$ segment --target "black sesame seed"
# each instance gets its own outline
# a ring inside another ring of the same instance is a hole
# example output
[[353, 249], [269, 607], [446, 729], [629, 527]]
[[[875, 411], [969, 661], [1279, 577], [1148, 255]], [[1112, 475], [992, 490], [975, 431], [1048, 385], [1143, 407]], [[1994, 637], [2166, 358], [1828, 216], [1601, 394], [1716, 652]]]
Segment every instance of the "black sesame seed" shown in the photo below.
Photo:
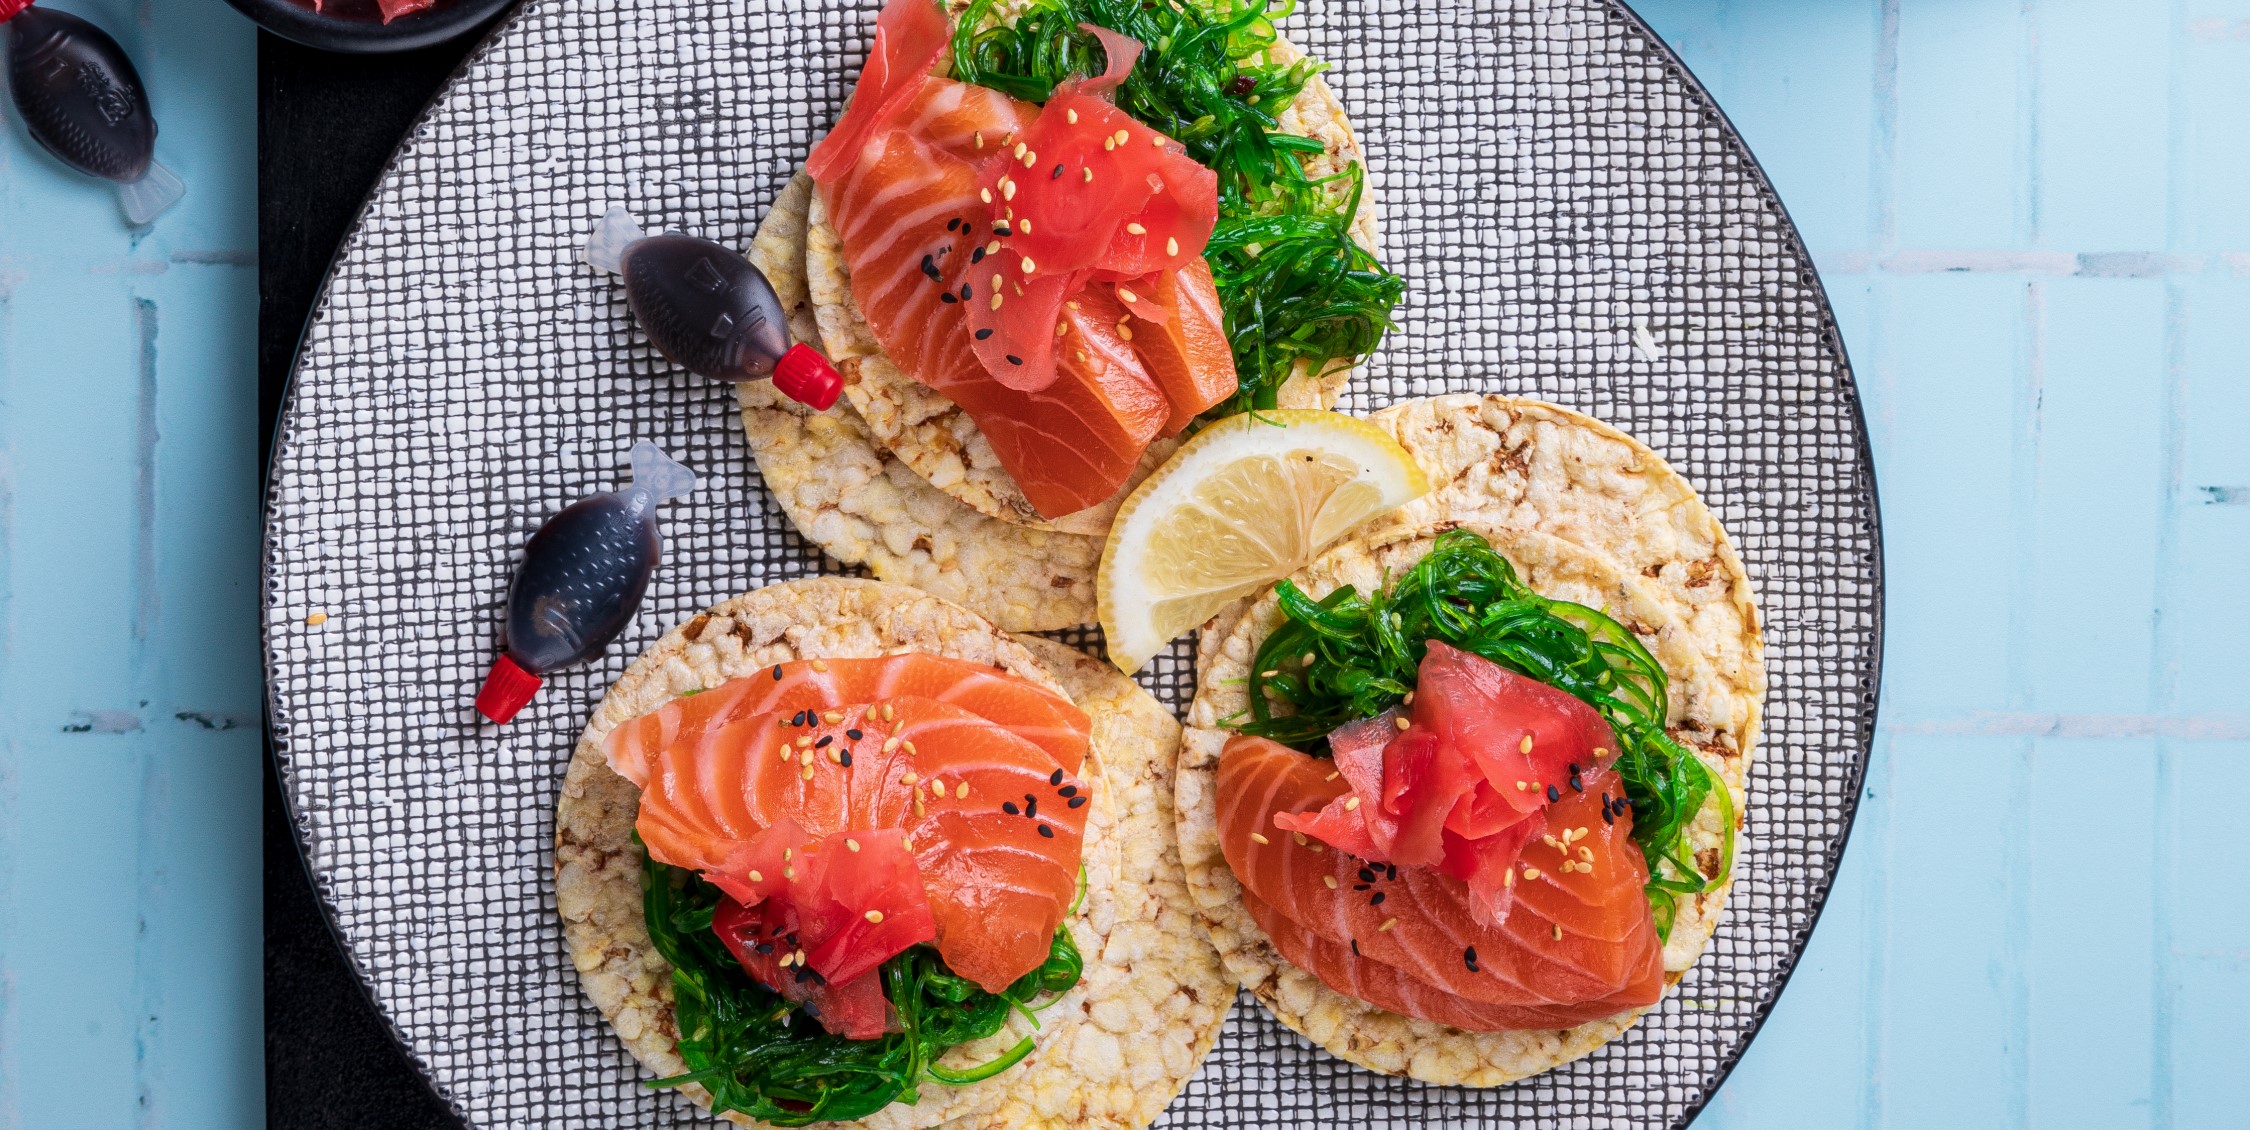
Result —
[[1569, 779], [1569, 783], [1574, 792], [1583, 792], [1582, 780], [1578, 775], [1574, 774]]
[[1037, 800], [1035, 798], [1028, 799], [1025, 808], [1025, 815], [1028, 817], [1035, 817]]
[[864, 736], [862, 731], [856, 728], [846, 730], [846, 737], [850, 740], [855, 742], [861, 740]]
[[1054, 833], [1051, 827], [1042, 823], [1038, 829], [1041, 836], [1050, 839], [1054, 837]]
[[1580, 775], [1581, 771], [1581, 767], [1576, 763], [1569, 763], [1566, 767], [1569, 775], [1574, 777]]
[[762, 955], [769, 955], [774, 952], [775, 947], [770, 943], [760, 943], [753, 947], [756, 952]]
[[1550, 803], [1559, 802], [1560, 794], [1558, 787], [1551, 785], [1546, 788], [1546, 794]]
[[1074, 809], [1082, 806], [1086, 803], [1088, 798], [1082, 796], [1070, 798], [1068, 807]]
[[1001, 237], [1012, 237], [1013, 232], [1011, 227], [1004, 223], [994, 224], [994, 230], [995, 234]]
[[940, 301], [947, 304], [951, 304], [959, 301], [953, 293], [948, 292], [941, 294]]
[[1479, 972], [1477, 952], [1474, 946], [1469, 946], [1464, 949], [1464, 962], [1470, 973]]
[[958, 218], [949, 219], [946, 229], [949, 232], [957, 230], [961, 222]]
[[1012, 365], [1020, 365], [1023, 363], [1021, 358], [1012, 354], [1008, 354], [1005, 359]]
[[973, 296], [973, 289], [971, 284], [964, 282], [959, 289], [959, 296], [962, 301], [969, 301]]
[[848, 749], [840, 753], [839, 758], [839, 762], [842, 767], [848, 768], [852, 766], [853, 762], [853, 755]]
[[1059, 179], [1064, 171], [1064, 166], [1059, 163], [1052, 169], [1051, 179]]
[[981, 262], [986, 253], [982, 246], [973, 250], [970, 262], [973, 265]]
[[1351, 940], [1350, 945], [1351, 951], [1354, 956], [1360, 956], [1360, 951], [1357, 943], [1356, 938]]
[[1358, 891], [1365, 891], [1370, 889], [1371, 885], [1370, 883], [1360, 883], [1353, 886], [1353, 890]]
[[1063, 772], [1059, 767], [1050, 774], [1049, 781], [1051, 786], [1061, 784], [1063, 777]]
[[1371, 883], [1375, 881], [1376, 875], [1374, 871], [1366, 867], [1359, 868], [1358, 878], [1363, 882]]
[[993, 331], [990, 327], [976, 330], [975, 336], [976, 340], [986, 340], [992, 335]]
[[1605, 804], [1602, 810], [1602, 817], [1605, 825], [1614, 824], [1615, 813]]
[[831, 744], [833, 740], [833, 735], [827, 735], [822, 737], [814, 744], [814, 748], [824, 748]]
[[1396, 881], [1398, 877], [1398, 867], [1394, 864], [1386, 864], [1387, 874], [1387, 878], [1392, 881]]
[[808, 967], [801, 966], [796, 969], [795, 976], [795, 980], [798, 984], [802, 984], [810, 980], [813, 975], [813, 971]]
[[927, 254], [922, 257], [920, 266], [923, 273], [935, 281], [942, 278], [932, 256]]
[[1065, 798], [1070, 798], [1076, 796], [1077, 792], [1077, 785], [1067, 785], [1058, 790], [1059, 795]]
[[1002, 809], [1007, 815], [1019, 815], [1021, 810], [1013, 801], [1003, 802]]
[[1370, 902], [1370, 906], [1377, 906], [1382, 904], [1385, 900], [1387, 896], [1386, 892], [1377, 891], [1372, 895]]
[[782, 667], [778, 663], [772, 670], [772, 678], [776, 681], [780, 681], [783, 677]]

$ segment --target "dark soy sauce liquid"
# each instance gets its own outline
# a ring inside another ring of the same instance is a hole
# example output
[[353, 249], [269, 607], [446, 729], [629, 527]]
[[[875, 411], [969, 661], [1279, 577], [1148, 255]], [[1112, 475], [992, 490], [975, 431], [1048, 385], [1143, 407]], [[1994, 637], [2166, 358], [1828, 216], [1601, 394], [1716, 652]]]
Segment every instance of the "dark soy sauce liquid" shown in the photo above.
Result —
[[752, 264], [715, 242], [674, 232], [636, 240], [625, 249], [620, 264], [630, 306], [652, 345], [667, 358], [700, 375], [735, 381], [758, 379], [770, 375], [777, 359], [791, 347], [786, 317], [771, 286]]
[[619, 492], [592, 496], [563, 509], [539, 529], [525, 547], [525, 558], [511, 585], [503, 641], [507, 652], [527, 671], [541, 675], [592, 657], [616, 637], [633, 618], [661, 554], [656, 497], [646, 489], [630, 488]]
[[32, 137], [64, 163], [89, 175], [123, 183], [138, 180], [146, 173], [153, 158], [157, 126], [137, 71], [116, 41], [98, 27], [68, 13], [35, 7], [24, 10], [0, 27], [7, 40], [9, 76], [15, 102]]

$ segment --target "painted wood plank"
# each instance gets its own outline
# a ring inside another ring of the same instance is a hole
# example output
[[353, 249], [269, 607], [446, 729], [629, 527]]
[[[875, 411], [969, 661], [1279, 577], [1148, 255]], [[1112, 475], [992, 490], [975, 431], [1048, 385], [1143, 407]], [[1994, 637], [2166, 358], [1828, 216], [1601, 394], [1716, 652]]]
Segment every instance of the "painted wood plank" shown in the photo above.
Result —
[[2157, 945], [2152, 884], [2157, 769], [2154, 739], [2046, 740], [2033, 743], [2030, 760], [2029, 837], [2014, 884], [2028, 887], [2028, 924], [2019, 955], [2027, 998], [2029, 1124], [2038, 1127], [2103, 1127], [2118, 1130], [2152, 1126], [2150, 1095], [2157, 1005], [2152, 991]]
[[109, 191], [78, 178], [32, 147], [12, 117], [0, 132], [0, 1126], [255, 1126], [261, 1117], [256, 589], [255, 312], [251, 27], [218, 4], [49, 0], [109, 28], [139, 63], [162, 124], [158, 154], [189, 181], [187, 200], [147, 231], [126, 230]]
[[1993, 0], [1898, 0], [1896, 62], [1895, 244], [1881, 249], [1999, 249], [2013, 245], [2020, 233], [2021, 179], [2017, 172], [2027, 133], [2019, 68], [2024, 50], [2023, 4]]
[[2010, 629], [2020, 704], [2036, 712], [2136, 714], [2150, 710], [2157, 544], [2164, 499], [2161, 436], [2165, 398], [2166, 295], [2159, 281], [2063, 279], [2029, 284], [2044, 294], [2036, 328], [2043, 368], [2035, 387], [2039, 407], [2029, 442], [2036, 470], [2027, 538], [2017, 547], [2027, 584]]

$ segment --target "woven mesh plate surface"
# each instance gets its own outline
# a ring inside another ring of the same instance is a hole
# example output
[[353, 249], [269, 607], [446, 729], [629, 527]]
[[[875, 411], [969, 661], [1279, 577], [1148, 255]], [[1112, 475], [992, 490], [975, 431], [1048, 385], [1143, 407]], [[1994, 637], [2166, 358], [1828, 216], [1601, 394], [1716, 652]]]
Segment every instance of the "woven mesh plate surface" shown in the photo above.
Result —
[[[275, 744], [312, 867], [361, 976], [442, 1093], [476, 1126], [662, 1127], [704, 1118], [675, 1096], [644, 1092], [639, 1071], [583, 995], [560, 938], [550, 867], [554, 804], [572, 741], [603, 690], [642, 646], [704, 605], [766, 583], [835, 567], [795, 535], [762, 488], [725, 387], [674, 371], [640, 342], [616, 285], [576, 261], [585, 232], [608, 204], [740, 247], [811, 141], [833, 118], [868, 46], [871, 4], [536, 0], [479, 53], [406, 142], [345, 247], [308, 333], [278, 442], [267, 536], [266, 620]], [[1437, 391], [1494, 390], [1549, 398], [1605, 418], [1654, 446], [1696, 483], [1739, 542], [1765, 615], [1772, 689], [1748, 815], [1750, 845], [1724, 928], [1680, 988], [1634, 1030], [1589, 1059], [1509, 1089], [1459, 1092], [1376, 1076], [1318, 1053], [1245, 1000], [1168, 1126], [1674, 1126], [1693, 1116], [1763, 1018], [1812, 925], [1846, 833], [1871, 732], [1881, 626], [1879, 532], [1854, 388], [1809, 260], [1754, 164], [1705, 95], [1632, 14], [1596, 0], [1307, 0], [1289, 34], [1323, 60], [1368, 149], [1389, 261], [1411, 284], [1397, 329], [1347, 397], [1351, 411]], [[704, 476], [693, 497], [666, 507], [667, 559], [634, 626], [600, 663], [552, 677], [539, 700], [506, 729], [477, 725], [469, 704], [491, 653], [516, 549], [559, 506], [624, 481], [626, 448], [651, 437]], [[1176, 646], [1143, 680], [1174, 707], [1190, 693], [1185, 646]]]

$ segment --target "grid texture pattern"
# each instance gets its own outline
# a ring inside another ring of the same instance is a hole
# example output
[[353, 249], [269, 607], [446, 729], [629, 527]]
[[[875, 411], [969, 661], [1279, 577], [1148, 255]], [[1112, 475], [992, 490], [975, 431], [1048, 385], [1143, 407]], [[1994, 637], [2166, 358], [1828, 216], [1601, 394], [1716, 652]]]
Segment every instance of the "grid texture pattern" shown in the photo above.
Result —
[[[609, 682], [666, 627], [727, 596], [791, 576], [831, 570], [764, 494], [725, 387], [674, 371], [641, 342], [617, 287], [577, 261], [584, 235], [608, 204], [740, 247], [811, 142], [835, 116], [867, 47], [873, 6], [731, 4], [687, 12], [666, 0], [534, 1], [484, 47], [405, 143], [347, 243], [309, 330], [277, 447], [267, 533], [266, 626], [275, 747], [310, 864], [361, 975], [441, 1092], [475, 1125], [649, 1127], [699, 1122], [692, 1106], [639, 1088], [640, 1073], [583, 995], [561, 942], [551, 877], [552, 812], [572, 741]], [[1601, 0], [1313, 0], [1288, 31], [1320, 59], [1363, 137], [1383, 212], [1384, 258], [1410, 282], [1398, 326], [1344, 404], [1361, 412], [1406, 396], [1484, 389], [1547, 398], [1606, 419], [1652, 445], [1697, 484], [1743, 550], [1765, 618], [1772, 689], [1732, 911], [1703, 960], [1643, 1023], [1592, 1057], [1511, 1088], [1461, 1092], [1376, 1076], [1317, 1052], [1246, 1000], [1205, 1068], [1165, 1116], [1170, 1126], [1679, 1126], [1707, 1099], [1769, 1007], [1816, 916], [1847, 831], [1872, 728], [1881, 628], [1879, 533], [1857, 399], [1816, 278], [1779, 204], [1711, 102], [1629, 11]], [[507, 728], [478, 725], [469, 703], [491, 654], [515, 554], [538, 522], [571, 500], [624, 482], [626, 448], [649, 437], [704, 476], [694, 496], [665, 507], [666, 561], [635, 624], [599, 663], [552, 677], [539, 700]], [[1153, 663], [1143, 682], [1177, 708], [1192, 690], [1184, 643]]]

